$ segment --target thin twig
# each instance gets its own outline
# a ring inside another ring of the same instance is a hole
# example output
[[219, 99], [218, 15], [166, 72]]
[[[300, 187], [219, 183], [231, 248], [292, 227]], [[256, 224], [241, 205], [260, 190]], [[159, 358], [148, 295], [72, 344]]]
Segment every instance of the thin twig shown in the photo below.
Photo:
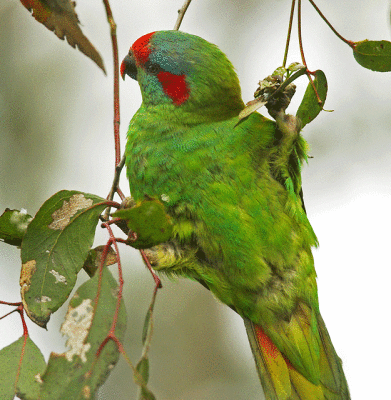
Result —
[[11, 311], [0, 317], [0, 320], [7, 317], [8, 316], [15, 312], [18, 312], [18, 309], [15, 309]]
[[[118, 186], [121, 172], [124, 166], [126, 158], [125, 154], [119, 163], [120, 164], [116, 164], [114, 177], [111, 189], [107, 198], [108, 201], [112, 201], [116, 192], [120, 195], [122, 201], [125, 197], [122, 192], [119, 188]], [[108, 207], [104, 215], [104, 219], [107, 221], [109, 218], [110, 211], [110, 207]]]
[[296, 0], [292, 0], [292, 3], [290, 17], [289, 23], [288, 32], [285, 50], [283, 63], [283, 67], [287, 66], [286, 65], [289, 47], [290, 40], [292, 28], [292, 23], [293, 21], [295, 4]]
[[[23, 303], [19, 302], [8, 302], [0, 300], [0, 304], [12, 306], [18, 306]], [[17, 311], [16, 309], [15, 311]]]
[[191, 2], [191, 0], [185, 0], [185, 2], [181, 9], [178, 10], [178, 17], [174, 27], [174, 30], [179, 30], [179, 28], [182, 22], [184, 16]]
[[298, 0], [298, 33], [299, 45], [302, 62], [306, 69], [306, 73], [312, 87], [316, 96], [318, 104], [322, 105], [322, 101], [319, 96], [318, 92], [316, 88], [307, 65], [304, 54], [302, 39], [301, 18], [301, 0]]
[[23, 335], [24, 339], [19, 360], [17, 372], [15, 379], [14, 386], [15, 394], [17, 391], [17, 386], [19, 381], [21, 370], [23, 359], [25, 355], [26, 345], [28, 337], [28, 330], [24, 317], [24, 310], [23, 305], [21, 302], [16, 310], [17, 311], [18, 311], [20, 315], [23, 327]]
[[[107, 198], [107, 200], [111, 201], [112, 200], [114, 195], [118, 190], [118, 185], [120, 177], [121, 172], [125, 164], [126, 158], [125, 153], [122, 158], [118, 164], [116, 165], [114, 177], [112, 187], [109, 194]], [[121, 197], [121, 199], [122, 201], [124, 197]]]
[[309, 1], [318, 13], [320, 16], [330, 28], [337, 37], [347, 44], [352, 48], [354, 48], [355, 44], [355, 43], [351, 41], [346, 39], [336, 31], [336, 30], [326, 18], [324, 15], [316, 5], [313, 0], [309, 0]]
[[160, 287], [158, 282], [155, 286], [151, 302], [148, 311], [149, 315], [149, 326], [147, 329], [147, 335], [146, 335], [142, 352], [141, 358], [147, 358], [149, 350], [151, 343], [153, 331], [153, 313], [156, 301], [157, 293], [157, 292]]
[[[119, 177], [125, 161], [123, 157], [121, 161], [121, 151], [119, 130], [120, 124], [120, 115], [119, 92], [119, 69], [118, 48], [116, 30], [117, 26], [114, 20], [110, 5], [108, 0], [103, 0], [106, 11], [107, 19], [109, 23], [112, 43], [113, 56], [114, 72], [113, 82], [114, 94], [114, 132], [115, 154], [115, 166], [116, 166], [114, 178], [111, 190], [107, 198], [109, 201], [113, 200], [115, 193], [119, 194], [121, 201], [125, 197], [122, 192], [118, 187]], [[110, 211], [109, 207], [104, 214], [105, 219], [108, 220]]]
[[122, 269], [118, 246], [117, 245], [117, 240], [114, 235], [110, 226], [110, 222], [103, 222], [103, 227], [107, 229], [110, 237], [103, 249], [100, 260], [98, 282], [97, 289], [94, 301], [94, 305], [93, 318], [95, 318], [102, 286], [103, 270], [106, 264], [107, 256], [112, 244], [114, 245], [117, 265], [118, 265], [119, 283], [117, 294], [117, 299], [116, 306], [113, 317], [112, 324], [107, 335], [99, 347], [95, 355], [95, 357], [90, 369], [86, 376], [90, 376], [97, 361], [103, 349], [110, 340], [114, 341], [121, 353], [125, 353], [119, 339], [116, 336], [115, 330], [118, 320], [122, 297], [124, 282], [122, 273]]
[[116, 308], [114, 313], [112, 326], [110, 329], [110, 333], [111, 331], [114, 336], [115, 334], [115, 330], [118, 319], [121, 303], [124, 283], [121, 262], [117, 242], [115, 238], [111, 228], [109, 224], [105, 224], [110, 236], [112, 244], [113, 244], [116, 255], [117, 266], [118, 270], [118, 278], [119, 284], [117, 294], [117, 301]]
[[17, 371], [14, 382], [14, 388], [15, 394], [17, 391], [17, 387], [19, 380], [21, 371], [22, 363], [24, 358], [27, 340], [29, 335], [28, 332], [28, 328], [24, 316], [24, 307], [22, 302], [7, 302], [0, 300], [0, 304], [14, 306], [18, 307], [4, 315], [0, 317], [0, 320], [6, 317], [15, 312], [19, 313], [22, 322], [23, 330], [23, 335], [24, 339], [20, 355]]
[[298, 35], [300, 52], [303, 65], [308, 69], [304, 54], [303, 46], [302, 42], [301, 25], [301, 0], [298, 0]]
[[152, 267], [146, 254], [144, 250], [140, 249], [141, 257], [142, 255], [143, 260], [151, 274], [155, 282], [155, 285], [159, 288], [163, 287], [162, 286], [160, 278], [157, 276]]
[[114, 20], [109, 2], [109, 0], [103, 0], [104, 5], [106, 10], [107, 19], [109, 23], [111, 36], [113, 53], [114, 73], [114, 130], [115, 152], [115, 165], [117, 166], [120, 162], [121, 156], [119, 131], [120, 121], [119, 94], [119, 71], [118, 48], [116, 32], [117, 26]]

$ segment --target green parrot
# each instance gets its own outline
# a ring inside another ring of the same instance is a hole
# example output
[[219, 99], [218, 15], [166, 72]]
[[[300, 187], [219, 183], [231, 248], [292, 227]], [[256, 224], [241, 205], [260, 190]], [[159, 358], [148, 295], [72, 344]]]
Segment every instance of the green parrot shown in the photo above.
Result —
[[243, 317], [266, 400], [346, 400], [350, 397], [341, 362], [333, 346], [319, 310], [315, 270], [311, 248], [317, 245], [317, 240], [305, 212], [301, 188], [301, 164], [306, 158], [307, 149], [296, 118], [277, 111], [275, 122], [255, 112], [240, 121], [238, 115], [244, 108], [238, 78], [230, 61], [216, 46], [197, 36], [177, 31], [156, 31], [143, 36], [135, 41], [121, 65], [121, 76], [128, 75], [139, 82], [143, 103], [130, 122], [126, 150], [126, 164], [131, 194], [137, 203], [146, 198], [157, 199], [163, 203], [173, 225], [171, 239], [146, 250], [152, 266], [161, 273], [186, 277], [200, 282], [218, 298]]

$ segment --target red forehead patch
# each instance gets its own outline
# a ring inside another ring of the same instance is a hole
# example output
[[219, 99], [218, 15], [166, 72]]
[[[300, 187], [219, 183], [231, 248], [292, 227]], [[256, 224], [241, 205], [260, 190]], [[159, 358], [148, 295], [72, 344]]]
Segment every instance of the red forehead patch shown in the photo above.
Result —
[[149, 55], [152, 51], [147, 47], [150, 39], [155, 32], [151, 32], [151, 33], [145, 35], [141, 37], [134, 42], [132, 46], [133, 51], [136, 58], [141, 64], [144, 64], [148, 59]]
[[159, 81], [162, 85], [164, 93], [170, 97], [173, 100], [174, 104], [179, 105], [186, 101], [189, 97], [189, 89], [185, 80], [185, 75], [175, 75], [168, 72], [159, 72], [157, 76]]

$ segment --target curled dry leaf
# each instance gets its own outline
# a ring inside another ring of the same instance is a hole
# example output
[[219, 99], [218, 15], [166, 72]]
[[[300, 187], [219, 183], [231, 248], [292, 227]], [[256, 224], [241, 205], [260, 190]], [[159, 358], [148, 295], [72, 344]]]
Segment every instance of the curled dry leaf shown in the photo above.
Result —
[[260, 108], [267, 104], [267, 100], [265, 100], [263, 96], [250, 101], [246, 104], [246, 106], [239, 114], [239, 120], [241, 120], [248, 116]]
[[75, 2], [68, 0], [20, 0], [23, 5], [30, 11], [31, 11], [34, 18], [56, 34], [62, 41], [65, 37], [70, 45], [75, 48], [77, 46], [80, 51], [92, 60], [106, 73], [105, 70], [102, 58], [95, 48], [83, 33], [79, 26], [79, 20], [75, 11]]

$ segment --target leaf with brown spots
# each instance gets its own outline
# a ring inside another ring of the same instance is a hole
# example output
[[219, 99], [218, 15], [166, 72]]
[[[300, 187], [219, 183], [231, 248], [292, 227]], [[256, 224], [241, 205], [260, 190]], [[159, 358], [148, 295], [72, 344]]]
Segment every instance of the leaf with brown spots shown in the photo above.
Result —
[[[79, 287], [69, 304], [65, 320], [61, 328], [61, 333], [67, 337], [67, 351], [61, 354], [51, 353], [46, 371], [42, 377], [43, 382], [40, 395], [40, 400], [87, 399], [93, 399], [98, 388], [102, 385], [117, 362], [119, 357], [119, 351], [114, 341], [109, 340], [97, 359], [96, 357], [97, 351], [111, 328], [118, 299], [117, 294], [118, 286], [110, 271], [106, 267], [102, 272], [102, 279], [98, 303], [96, 309], [94, 309], [95, 298], [97, 293], [99, 278], [99, 273]], [[115, 331], [115, 335], [119, 342], [123, 340], [126, 328], [126, 312], [123, 300], [121, 300]]]
[[34, 18], [56, 34], [62, 40], [66, 37], [68, 43], [74, 48], [77, 46], [80, 51], [92, 60], [106, 73], [102, 59], [99, 53], [83, 33], [79, 25], [79, 20], [75, 11], [75, 2], [68, 0], [20, 0], [23, 5], [30, 11], [31, 11]]
[[57, 193], [45, 202], [29, 225], [22, 242], [21, 250], [22, 266], [20, 282], [22, 299], [27, 314], [38, 325], [45, 327], [52, 313], [56, 311], [67, 299], [76, 282], [76, 278], [86, 259], [94, 239], [95, 231], [101, 213], [105, 208], [104, 199], [94, 195], [73, 191], [63, 191]]
[[391, 71], [391, 42], [383, 40], [381, 41], [373, 41], [366, 40], [354, 43], [353, 50], [354, 57], [359, 64], [364, 67], [371, 70], [381, 72], [387, 72]]

